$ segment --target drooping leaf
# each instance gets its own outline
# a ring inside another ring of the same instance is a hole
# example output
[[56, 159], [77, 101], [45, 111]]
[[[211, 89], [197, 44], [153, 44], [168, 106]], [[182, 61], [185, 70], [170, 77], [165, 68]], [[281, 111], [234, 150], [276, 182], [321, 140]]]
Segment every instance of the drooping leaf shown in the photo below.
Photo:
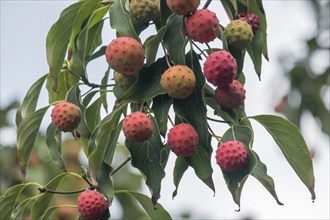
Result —
[[66, 8], [61, 14], [59, 18], [54, 25], [53, 25], [48, 33], [46, 41], [46, 46], [47, 60], [50, 70], [50, 75], [52, 82], [52, 90], [57, 91], [58, 89], [57, 80], [59, 72], [62, 67], [65, 56], [68, 46], [74, 21], [76, 17], [77, 13], [84, 2], [80, 1], [73, 4]]
[[186, 159], [187, 164], [193, 168], [197, 177], [203, 181], [214, 193], [215, 191], [214, 185], [212, 177], [213, 170], [211, 164], [211, 162], [209, 156], [205, 153], [205, 149], [200, 146], [197, 149], [196, 153], [192, 156], [187, 158]]
[[108, 201], [112, 201], [114, 194], [114, 187], [112, 183], [112, 181], [110, 177], [112, 169], [112, 167], [103, 161], [101, 165], [99, 175], [95, 178], [97, 178], [98, 186], [98, 190], [106, 197]]
[[163, 219], [170, 220], [172, 219], [169, 213], [165, 210], [161, 204], [157, 203], [158, 204], [153, 204], [151, 203], [149, 198], [146, 196], [140, 193], [126, 190], [119, 190], [114, 193], [116, 194], [127, 194], [134, 197], [141, 205], [144, 209], [150, 218], [151, 219]]
[[68, 71], [67, 69], [63, 69], [59, 72], [57, 80], [58, 86], [58, 91], [54, 91], [52, 87], [52, 79], [49, 75], [47, 78], [46, 87], [48, 91], [49, 100], [49, 104], [56, 102], [56, 101], [65, 100], [66, 95], [67, 93], [70, 89], [72, 87], [79, 82], [79, 79]]
[[185, 49], [187, 38], [186, 40], [186, 35], [184, 31], [184, 17], [176, 14], [172, 14], [168, 19], [167, 24], [167, 28], [165, 34], [163, 38], [163, 43], [169, 55], [170, 60], [176, 65], [180, 64], [185, 65]]
[[167, 95], [160, 95], [156, 97], [153, 100], [152, 110], [155, 115], [155, 117], [159, 126], [160, 134], [164, 137], [165, 137], [167, 130], [168, 115], [170, 108], [172, 104], [172, 98]]
[[[108, 108], [107, 95], [107, 90], [106, 92], [107, 87], [101, 87], [100, 92], [101, 101], [104, 108], [106, 112], [108, 112]], [[101, 85], [107, 85], [109, 79], [110, 69], [111, 68], [108, 68], [104, 75], [104, 76], [101, 81]]]
[[35, 111], [40, 93], [42, 86], [48, 74], [43, 76], [34, 83], [29, 89], [21, 105], [17, 111], [16, 118], [16, 126], [19, 127], [23, 119], [30, 114]]
[[131, 154], [132, 160], [132, 165], [140, 170], [143, 174], [146, 179], [146, 183], [148, 186], [152, 194], [152, 200], [153, 204], [156, 204], [158, 199], [160, 198], [161, 182], [165, 175], [164, 166], [165, 164], [160, 161], [167, 161], [168, 157], [164, 158], [163, 150], [166, 149], [162, 142], [159, 132], [158, 126], [154, 118], [151, 117], [152, 123], [153, 121], [154, 131], [150, 139], [141, 143], [129, 141], [126, 139], [125, 143], [127, 147]]
[[278, 116], [272, 115], [256, 115], [258, 116], [248, 117], [257, 121], [266, 128], [266, 129], [273, 138], [281, 150], [286, 159], [301, 180], [306, 186], [309, 190], [311, 194], [311, 199], [314, 200], [315, 198], [315, 193], [314, 189], [315, 185], [315, 181], [313, 169], [313, 164], [309, 153], [308, 148], [304, 139], [297, 127], [290, 122], [283, 118]]
[[119, 133], [117, 129], [119, 127], [119, 123], [120, 117], [124, 108], [126, 108], [126, 105], [123, 105], [115, 109], [98, 124], [94, 130], [91, 136], [89, 143], [89, 150], [88, 155], [91, 172], [91, 176], [96, 179], [101, 173], [100, 171], [103, 160], [104, 162], [106, 152], [108, 151], [108, 155], [106, 161], [110, 166], [112, 161], [113, 153], [117, 144], [117, 141]]
[[165, 94], [165, 92], [161, 86], [160, 83], [161, 76], [166, 69], [168, 68], [166, 63], [165, 58], [160, 58], [149, 67], [145, 67], [140, 71], [139, 76], [137, 80], [129, 89], [125, 91], [119, 99], [118, 102], [137, 102], [146, 101], [151, 99], [156, 96], [161, 94]]
[[16, 207], [15, 208], [11, 214], [10, 218], [8, 219], [10, 220], [14, 220], [21, 219], [25, 216], [23, 216], [26, 206], [30, 203], [35, 201], [38, 197], [35, 196], [33, 197], [28, 198], [23, 201]]
[[261, 75], [262, 57], [262, 51], [263, 39], [262, 32], [258, 31], [253, 38], [252, 42], [248, 45], [247, 50], [248, 53], [254, 65], [254, 68], [260, 80]]
[[101, 102], [101, 98], [99, 98], [93, 102], [85, 111], [86, 119], [87, 124], [90, 131], [93, 131], [96, 126], [99, 122], [101, 118], [100, 116]]
[[163, 39], [166, 29], [166, 27], [163, 27], [158, 31], [156, 35], [153, 35], [146, 39], [146, 40], [144, 43], [145, 52], [146, 60], [146, 66], [149, 66], [155, 61], [158, 50], [160, 44]]
[[133, 38], [139, 41], [139, 38], [134, 28], [133, 22], [129, 12], [126, 10], [125, 5], [126, 0], [117, 0], [116, 2], [115, 0], [110, 10], [110, 23], [111, 27], [117, 31], [117, 33], [118, 37], [123, 36], [128, 36]]
[[246, 148], [248, 152], [248, 163], [241, 170], [232, 172], [227, 172], [223, 171], [223, 175], [227, 184], [227, 186], [232, 195], [234, 202], [240, 207], [240, 199], [242, 190], [245, 183], [249, 175], [252, 171], [256, 164], [256, 159], [254, 153], [251, 148], [253, 140], [253, 134], [250, 128], [246, 126], [233, 126], [225, 132], [225, 133], [222, 137], [221, 141], [224, 142], [231, 140], [236, 140], [242, 142]]
[[53, 123], [51, 123], [48, 127], [46, 131], [46, 143], [48, 147], [50, 154], [52, 158], [56, 163], [60, 169], [66, 171], [65, 165], [61, 154], [61, 132], [57, 129], [55, 127]]
[[267, 168], [265, 164], [261, 162], [259, 157], [255, 152], [254, 154], [256, 158], [256, 165], [252, 171], [251, 174], [253, 176], [265, 187], [274, 198], [279, 205], [283, 205], [284, 204], [280, 202], [276, 193], [275, 188], [274, 180], [267, 174]]
[[172, 194], [172, 198], [173, 198], [177, 195], [179, 184], [184, 174], [188, 168], [189, 166], [184, 158], [180, 157], [177, 157], [175, 164], [175, 166], [173, 172], [173, 181], [176, 188], [174, 192]]
[[41, 220], [46, 220], [50, 219], [50, 218], [54, 212], [58, 210], [58, 209], [65, 208], [77, 208], [77, 206], [75, 205], [60, 205], [56, 206], [52, 206], [48, 208], [44, 214], [40, 219]]
[[49, 107], [50, 106], [46, 106], [28, 115], [22, 122], [17, 131], [17, 143], [18, 157], [22, 166], [25, 167], [27, 165], [31, 151], [39, 131], [40, 125], [43, 118], [45, 114]]
[[36, 183], [32, 182], [27, 182], [29, 183], [22, 184], [18, 184], [13, 186], [5, 191], [5, 192], [0, 198], [0, 215], [2, 219], [10, 219], [10, 217], [17, 206], [19, 202], [20, 204], [19, 198], [21, 194], [27, 187], [31, 186], [35, 186], [40, 187], [40, 185]]
[[[34, 204], [34, 205], [31, 210], [30, 217], [32, 219], [38, 219], [42, 217], [45, 213], [54, 195], [53, 193], [43, 192], [41, 193], [43, 194], [39, 197], [38, 198]], [[63, 180], [69, 176], [74, 176], [76, 177], [78, 175], [69, 172], [65, 172], [58, 175], [54, 178], [48, 183], [46, 184], [45, 188], [49, 189], [50, 190], [56, 191], [56, 190]]]

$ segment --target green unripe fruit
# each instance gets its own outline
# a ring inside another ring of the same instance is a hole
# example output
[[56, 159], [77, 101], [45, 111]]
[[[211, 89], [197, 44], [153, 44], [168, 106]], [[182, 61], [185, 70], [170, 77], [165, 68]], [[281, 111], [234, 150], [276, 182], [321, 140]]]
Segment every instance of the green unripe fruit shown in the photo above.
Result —
[[134, 75], [125, 75], [121, 73], [115, 71], [114, 76], [114, 80], [116, 84], [117, 85], [124, 90], [126, 90], [130, 88], [134, 83], [136, 80], [136, 76]]
[[224, 30], [224, 34], [230, 45], [236, 49], [240, 50], [245, 49], [252, 40], [253, 36], [252, 28], [251, 27], [246, 21], [240, 20], [233, 20], [226, 26]]
[[137, 19], [143, 22], [148, 22], [156, 18], [158, 15], [160, 11], [160, 1], [158, 0], [131, 0], [129, 6], [131, 14]]

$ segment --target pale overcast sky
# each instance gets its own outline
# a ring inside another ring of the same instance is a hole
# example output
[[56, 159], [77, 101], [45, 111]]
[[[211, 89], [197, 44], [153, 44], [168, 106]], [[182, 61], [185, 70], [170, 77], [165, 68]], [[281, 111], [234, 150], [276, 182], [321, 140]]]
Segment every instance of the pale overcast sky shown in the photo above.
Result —
[[[197, 219], [240, 219], [249, 216], [255, 219], [329, 219], [329, 145], [327, 137], [319, 134], [319, 129], [307, 116], [304, 127], [311, 131], [315, 129], [316, 133], [306, 132], [308, 145], [317, 147], [317, 159], [314, 163], [314, 168], [316, 180], [316, 200], [312, 204], [309, 192], [285, 160], [279, 149], [261, 126], [254, 124], [255, 132], [255, 141], [254, 148], [268, 168], [268, 174], [272, 176], [275, 182], [277, 193], [284, 206], [278, 206], [269, 193], [253, 177], [249, 178], [243, 191], [241, 201], [241, 212], [234, 212], [238, 208], [233, 201], [223, 179], [220, 169], [215, 164], [213, 177], [216, 187], [216, 196], [196, 177], [191, 168], [182, 179], [177, 197], [173, 201], [171, 197], [174, 188], [171, 175], [175, 157], [171, 155], [166, 171], [168, 175], [164, 178], [160, 202], [174, 217], [182, 211], [189, 211]], [[1, 0], [1, 108], [14, 99], [22, 100], [29, 87], [39, 78], [48, 71], [45, 52], [45, 42], [47, 33], [52, 24], [56, 21], [61, 11], [75, 1], [7, 1]], [[244, 71], [247, 75], [247, 82], [245, 86], [247, 91], [246, 110], [248, 115], [267, 114], [274, 114], [273, 108], [280, 98], [285, 93], [286, 85], [281, 85], [278, 90], [270, 89], [275, 79], [281, 76], [281, 69], [278, 65], [277, 56], [285, 51], [293, 51], [298, 57], [305, 49], [300, 41], [313, 35], [315, 28], [313, 21], [313, 16], [306, 1], [291, 1], [265, 0], [264, 4], [268, 22], [268, 37], [270, 60], [269, 64], [264, 60], [262, 72], [262, 82], [258, 81], [250, 62], [247, 59]], [[100, 59], [89, 67], [91, 81], [99, 81], [102, 76], [107, 65], [105, 60]], [[217, 13], [221, 24], [225, 25], [229, 22], [218, 1], [213, 1], [209, 8]], [[104, 34], [104, 44], [108, 44], [114, 37], [114, 32], [108, 28]], [[40, 107], [48, 103], [46, 90], [41, 96]], [[115, 219], [119, 212], [115, 203], [111, 210], [112, 215]], [[215, 128], [221, 135], [226, 127]], [[145, 194], [149, 195], [148, 189], [144, 189]]]

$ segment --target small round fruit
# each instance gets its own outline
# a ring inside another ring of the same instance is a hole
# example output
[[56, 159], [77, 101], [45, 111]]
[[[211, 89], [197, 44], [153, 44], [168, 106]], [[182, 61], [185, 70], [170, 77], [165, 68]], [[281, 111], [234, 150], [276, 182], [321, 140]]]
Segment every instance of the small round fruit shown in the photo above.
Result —
[[245, 90], [240, 82], [236, 80], [233, 80], [233, 81], [230, 85], [226, 86], [217, 87], [215, 91], [215, 96], [216, 100], [219, 105], [228, 109], [233, 109], [238, 108], [244, 104], [245, 96], [246, 91]]
[[167, 69], [162, 75], [160, 83], [162, 87], [166, 92], [168, 95], [174, 98], [179, 99], [184, 99], [191, 95], [194, 91], [196, 86], [196, 80], [194, 72], [188, 67], [186, 66], [181, 65], [177, 65]]
[[233, 80], [237, 74], [237, 64], [235, 58], [228, 52], [224, 50], [214, 52], [208, 56], [205, 62], [203, 67], [204, 75], [208, 82], [209, 82], [216, 86], [223, 86], [231, 84]]
[[53, 123], [56, 128], [63, 132], [70, 132], [77, 128], [81, 119], [81, 112], [79, 107], [69, 102], [64, 101], [57, 104], [56, 104], [51, 113], [51, 118]]
[[129, 6], [131, 14], [137, 19], [143, 22], [148, 22], [156, 18], [158, 15], [160, 11], [160, 1], [158, 0], [130, 0], [130, 2]]
[[168, 6], [170, 9], [171, 10], [177, 14], [182, 15], [187, 15], [196, 11], [200, 3], [200, 0], [166, 0], [166, 2]]
[[257, 34], [255, 33], [259, 30], [260, 26], [260, 21], [259, 17], [255, 14], [253, 13], [243, 14], [245, 13], [241, 13], [237, 14], [236, 18], [247, 22], [252, 28], [253, 34]]
[[113, 40], [107, 47], [105, 55], [108, 63], [110, 67], [119, 72], [126, 75], [133, 75], [139, 71], [143, 67], [145, 56], [144, 48], [141, 43], [133, 38], [129, 37], [120, 37]]
[[245, 21], [241, 20], [233, 20], [226, 26], [224, 30], [224, 34], [230, 45], [236, 49], [241, 50], [245, 49], [251, 42], [253, 37], [253, 34], [251, 26]]
[[89, 220], [95, 220], [101, 217], [105, 212], [108, 208], [109, 204], [105, 197], [100, 193], [94, 190], [89, 190], [82, 192], [79, 196], [77, 202], [78, 210], [81, 216]]
[[243, 168], [247, 163], [248, 155], [247, 150], [242, 142], [237, 141], [233, 140], [230, 140], [219, 145], [218, 149], [216, 151], [216, 159], [217, 163], [223, 171], [230, 172], [238, 171], [239, 170]]
[[168, 134], [167, 143], [171, 151], [173, 151], [177, 156], [184, 157], [189, 157], [195, 154], [198, 144], [199, 140], [199, 136], [195, 129], [191, 125], [186, 123], [176, 125], [172, 128], [171, 128]]
[[115, 71], [114, 74], [114, 80], [117, 85], [124, 90], [126, 90], [130, 88], [133, 85], [137, 78], [135, 75], [125, 75]]
[[207, 43], [214, 40], [217, 36], [219, 34], [220, 28], [219, 21], [215, 13], [207, 9], [202, 9], [197, 11], [188, 17], [186, 21], [186, 30], [187, 36], [195, 41], [202, 43]]
[[123, 122], [123, 124], [122, 129], [127, 140], [135, 142], [143, 142], [147, 140], [149, 140], [152, 135], [153, 131], [153, 126], [152, 122], [146, 114], [141, 112], [134, 112], [128, 115], [127, 115]]

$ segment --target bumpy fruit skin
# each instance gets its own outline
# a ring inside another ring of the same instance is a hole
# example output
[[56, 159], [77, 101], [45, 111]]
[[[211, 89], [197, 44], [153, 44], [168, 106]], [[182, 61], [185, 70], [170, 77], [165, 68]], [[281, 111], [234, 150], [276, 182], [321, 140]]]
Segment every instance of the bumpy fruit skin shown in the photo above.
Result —
[[240, 13], [236, 15], [236, 18], [247, 22], [252, 28], [253, 34], [254, 34], [259, 30], [260, 26], [260, 20], [258, 16], [256, 14], [252, 13], [244, 14], [246, 13]]
[[189, 157], [193, 155], [196, 151], [198, 145], [199, 139], [198, 133], [196, 131], [191, 125], [186, 123], [176, 125], [172, 128], [171, 128], [168, 134], [167, 143], [171, 151], [172, 150], [177, 156], [184, 157]]
[[235, 59], [229, 52], [222, 50], [223, 51], [218, 51], [214, 52], [208, 56], [205, 62], [203, 68], [205, 78], [206, 77], [207, 81], [211, 83], [216, 86], [225, 86], [230, 84], [233, 80], [237, 74], [237, 64]]
[[167, 93], [170, 96], [177, 99], [184, 99], [191, 95], [195, 89], [196, 85], [196, 79], [194, 73], [189, 67], [181, 65], [177, 65], [171, 67], [164, 72], [161, 78], [161, 79], [160, 83], [162, 87]]
[[56, 104], [51, 113], [51, 117], [52, 121], [56, 128], [63, 132], [67, 132], [72, 131], [77, 128], [79, 123], [81, 119], [81, 112], [79, 107], [69, 102], [64, 101], [57, 104]]
[[248, 159], [248, 155], [247, 150], [244, 145], [244, 144], [238, 141], [232, 140], [223, 143], [219, 145], [218, 149], [216, 151], [216, 159], [217, 163], [223, 171], [230, 172], [238, 171], [239, 170], [243, 168], [246, 164]]
[[105, 53], [107, 62], [109, 63], [110, 67], [119, 72], [126, 75], [133, 75], [139, 71], [143, 67], [145, 56], [144, 48], [140, 42], [130, 37], [120, 37], [115, 39], [108, 45]]
[[252, 40], [253, 36], [252, 28], [251, 27], [246, 21], [240, 20], [233, 20], [226, 26], [224, 30], [224, 34], [230, 45], [239, 50], [245, 49]]
[[147, 140], [152, 136], [153, 130], [153, 126], [152, 122], [148, 117], [147, 115], [141, 112], [134, 112], [126, 116], [123, 123], [122, 129], [126, 138], [131, 141], [136, 142], [143, 142]]
[[200, 3], [200, 0], [166, 0], [167, 4], [170, 9], [177, 14], [182, 15], [187, 15], [196, 11]]
[[136, 80], [137, 79], [135, 75], [125, 75], [115, 71], [114, 74], [114, 80], [117, 85], [124, 90], [126, 90], [130, 88], [134, 83]]
[[227, 86], [217, 87], [215, 91], [215, 97], [218, 104], [228, 109], [233, 109], [238, 108], [244, 104], [245, 96], [246, 91], [245, 90], [240, 82], [236, 80], [234, 80], [231, 84]]
[[158, 15], [160, 11], [160, 1], [158, 0], [131, 0], [129, 6], [131, 14], [137, 19], [143, 22], [148, 22], [156, 18]]
[[202, 9], [197, 11], [188, 17], [186, 21], [186, 30], [187, 36], [195, 41], [202, 43], [207, 43], [214, 40], [217, 36], [219, 34], [220, 28], [219, 21], [215, 13], [207, 9]]
[[77, 202], [78, 210], [82, 217], [83, 217], [89, 220], [95, 220], [101, 217], [105, 212], [108, 208], [109, 203], [108, 202], [102, 194], [94, 190], [89, 190], [82, 192], [79, 196]]

